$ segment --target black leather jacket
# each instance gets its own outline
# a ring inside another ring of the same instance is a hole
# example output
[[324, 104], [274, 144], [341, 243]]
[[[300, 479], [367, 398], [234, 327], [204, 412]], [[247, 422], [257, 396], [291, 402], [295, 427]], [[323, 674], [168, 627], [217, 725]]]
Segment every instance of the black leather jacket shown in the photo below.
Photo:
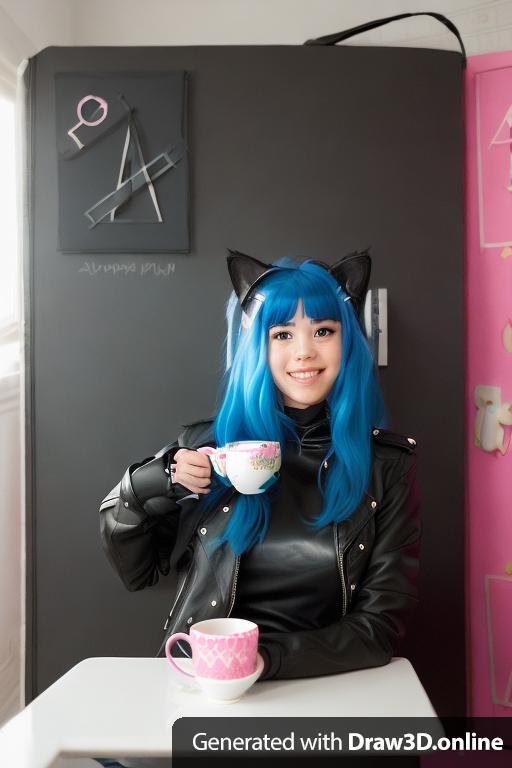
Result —
[[[342, 594], [342, 612], [337, 621], [319, 629], [290, 632], [261, 632], [259, 649], [266, 661], [262, 679], [308, 677], [383, 665], [391, 659], [396, 642], [404, 635], [404, 619], [417, 602], [417, 585], [420, 530], [419, 508], [415, 482], [415, 440], [376, 428], [373, 432], [374, 459], [371, 481], [364, 500], [348, 519], [332, 526]], [[127, 588], [132, 592], [153, 585], [176, 566], [178, 574], [176, 594], [164, 627], [164, 637], [159, 653], [163, 652], [165, 641], [172, 633], [187, 631], [190, 625], [208, 618], [230, 616], [235, 600], [240, 561], [227, 544], [211, 552], [207, 544], [223, 530], [237, 492], [226, 488], [227, 495], [206, 520], [202, 515], [197, 496], [179, 485], [171, 485], [169, 471], [174, 455], [181, 446], [192, 449], [214, 444], [211, 420], [188, 425], [176, 442], [164, 447], [158, 454], [128, 468], [121, 481], [102, 502], [100, 508], [101, 534], [107, 557]], [[326, 452], [325, 435], [319, 439], [310, 433], [301, 439], [301, 450]]]

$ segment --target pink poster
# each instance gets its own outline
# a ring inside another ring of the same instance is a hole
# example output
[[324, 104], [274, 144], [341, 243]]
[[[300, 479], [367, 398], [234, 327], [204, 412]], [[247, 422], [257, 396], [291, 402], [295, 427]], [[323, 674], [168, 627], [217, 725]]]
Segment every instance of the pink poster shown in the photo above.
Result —
[[476, 78], [478, 185], [480, 240], [480, 248], [512, 247], [512, 66], [477, 73]]
[[467, 401], [466, 526], [469, 714], [476, 717], [512, 717], [512, 529], [511, 496], [512, 450], [510, 442], [512, 403], [512, 51], [469, 57], [466, 73], [466, 216], [466, 393]]

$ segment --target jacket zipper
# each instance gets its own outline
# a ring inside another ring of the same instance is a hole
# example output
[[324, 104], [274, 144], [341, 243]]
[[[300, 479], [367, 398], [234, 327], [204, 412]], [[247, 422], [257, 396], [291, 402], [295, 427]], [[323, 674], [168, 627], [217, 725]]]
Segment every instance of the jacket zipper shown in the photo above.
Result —
[[181, 595], [188, 578], [191, 569], [191, 565], [184, 578], [181, 586], [178, 593], [170, 612], [169, 613], [163, 628], [165, 632], [166, 631], [170, 623], [171, 618], [175, 608]]
[[348, 548], [351, 545], [368, 522], [366, 520], [356, 531], [346, 543], [343, 551], [340, 552], [339, 545], [339, 540], [337, 523], [333, 523], [334, 531], [334, 536], [338, 567], [339, 569], [342, 588], [342, 615], [346, 615], [347, 599], [347, 592], [343, 569], [343, 565], [344, 553]]
[[235, 600], [237, 583], [239, 569], [241, 556], [237, 556], [235, 563], [235, 570], [232, 589], [231, 592], [231, 600], [228, 612], [226, 618], [229, 617], [233, 609]]
[[333, 524], [334, 532], [335, 547], [337, 559], [338, 566], [342, 587], [342, 616], [344, 616], [346, 612], [346, 601], [347, 603], [346, 587], [343, 570], [343, 552], [340, 552], [339, 546], [339, 542], [337, 522]]

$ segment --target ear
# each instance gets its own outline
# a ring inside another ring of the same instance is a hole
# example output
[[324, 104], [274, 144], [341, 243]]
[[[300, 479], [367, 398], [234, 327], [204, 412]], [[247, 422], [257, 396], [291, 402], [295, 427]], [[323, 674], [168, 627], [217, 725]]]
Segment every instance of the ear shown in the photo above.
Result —
[[353, 300], [356, 306], [357, 314], [360, 311], [368, 288], [371, 270], [371, 259], [369, 255], [369, 248], [361, 252], [353, 252], [345, 256], [338, 262], [329, 268], [329, 272], [333, 275], [339, 284]]
[[243, 306], [243, 303], [253, 285], [263, 274], [269, 270], [271, 266], [257, 260], [245, 254], [228, 249], [227, 264], [230, 277], [234, 289], [238, 297], [240, 305]]

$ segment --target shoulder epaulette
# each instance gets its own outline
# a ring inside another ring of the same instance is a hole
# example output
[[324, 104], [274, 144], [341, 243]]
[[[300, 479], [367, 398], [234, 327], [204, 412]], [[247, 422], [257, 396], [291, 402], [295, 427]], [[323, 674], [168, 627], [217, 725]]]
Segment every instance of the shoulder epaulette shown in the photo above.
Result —
[[374, 428], [372, 431], [373, 440], [379, 444], [388, 445], [392, 445], [406, 450], [410, 453], [414, 452], [418, 442], [413, 437], [408, 437], [380, 428]]
[[185, 428], [197, 426], [202, 424], [206, 424], [211, 423], [214, 421], [214, 417], [211, 417], [206, 419], [202, 419], [197, 421], [185, 424], [182, 424], [182, 427]]
[[185, 426], [184, 427], [184, 431], [178, 437], [178, 441], [179, 445], [190, 449], [194, 449], [202, 445], [211, 444], [212, 439], [214, 439], [213, 432], [213, 419], [204, 419], [206, 420], [197, 421]]
[[[189, 428], [205, 426], [209, 425], [213, 423], [214, 419], [201, 420], [185, 425], [181, 425], [185, 429], [189, 429]], [[169, 451], [176, 446], [176, 443], [169, 443], [158, 451], [158, 453], [156, 453], [154, 458], [159, 458], [165, 455]], [[178, 442], [179, 442], [182, 435], [178, 436]]]

